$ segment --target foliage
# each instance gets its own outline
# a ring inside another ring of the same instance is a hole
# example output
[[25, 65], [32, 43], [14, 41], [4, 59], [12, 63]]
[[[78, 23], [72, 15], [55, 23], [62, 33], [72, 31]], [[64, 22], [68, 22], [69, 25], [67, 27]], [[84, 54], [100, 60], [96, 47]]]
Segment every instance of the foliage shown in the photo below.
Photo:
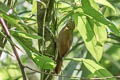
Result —
[[[75, 24], [73, 43], [68, 55], [66, 55], [63, 64], [62, 71], [61, 75], [65, 75], [70, 77], [58, 77], [59, 80], [69, 80], [75, 77], [81, 78], [97, 78], [112, 77], [120, 74], [120, 45], [120, 20], [119, 16], [120, 16], [120, 0], [101, 0], [103, 1], [95, 0], [47, 0], [49, 1], [44, 0], [40, 0], [40, 2], [35, 0], [0, 0], [0, 18], [4, 19], [10, 32], [12, 43], [16, 48], [21, 60], [23, 65], [27, 65], [27, 66], [36, 68], [40, 72], [46, 73], [50, 74], [54, 76], [53, 72], [56, 64], [55, 62], [57, 56], [56, 37], [59, 33], [59, 31], [63, 28], [70, 17], [74, 20]], [[0, 55], [2, 51], [3, 52], [1, 57], [0, 66], [0, 80], [22, 80], [21, 72], [15, 57], [12, 53], [12, 49], [10, 45], [10, 41], [5, 32], [0, 21]], [[52, 79], [48, 78], [51, 75], [45, 75], [41, 73], [41, 80], [50, 79], [48, 80], [57, 79], [52, 77]], [[26, 74], [29, 80], [33, 80], [30, 77], [31, 74], [37, 76], [36, 80], [38, 80], [38, 76], [34, 73], [30, 73], [29, 71], [26, 71]], [[116, 80], [117, 78], [104, 79], [107, 80]], [[39, 5], [42, 8], [38, 8]], [[43, 28], [40, 30], [40, 26]], [[15, 76], [13, 74], [14, 72]], [[35, 79], [33, 75], [34, 80]]]

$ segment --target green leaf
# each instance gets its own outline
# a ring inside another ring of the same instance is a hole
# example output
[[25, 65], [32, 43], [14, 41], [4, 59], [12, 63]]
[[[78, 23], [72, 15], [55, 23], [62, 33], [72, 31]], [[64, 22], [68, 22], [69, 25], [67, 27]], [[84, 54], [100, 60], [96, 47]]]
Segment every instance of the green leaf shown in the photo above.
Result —
[[94, 1], [100, 4], [104, 5], [110, 8], [115, 12], [116, 12], [115, 7], [114, 9], [114, 5], [113, 7], [107, 0], [96, 0]]
[[[29, 34], [17, 31], [12, 31], [12, 35], [17, 41], [24, 49], [28, 55], [38, 66], [38, 68], [39, 66], [41, 70], [44, 69], [53, 69], [55, 66], [54, 61], [48, 57], [43, 55], [37, 55], [40, 53], [33, 47], [32, 46], [32, 41], [33, 37], [35, 39], [41, 39], [41, 37], [35, 36], [37, 37], [33, 36], [35, 37], [29, 35]], [[35, 54], [32, 54], [33, 53]]]
[[71, 5], [64, 1], [59, 1], [58, 3], [59, 5], [57, 6], [61, 9], [62, 8], [70, 8]]
[[[31, 58], [32, 60], [34, 59], [32, 58], [32, 53], [31, 51], [33, 48], [31, 48], [32, 47], [32, 40], [29, 39], [26, 39], [18, 36], [12, 35], [16, 40], [21, 45], [29, 57], [29, 58]], [[30, 48], [31, 48], [31, 49]]]
[[13, 30], [15, 31], [11, 31], [12, 36], [13, 35], [16, 35], [24, 38], [33, 39], [41, 39], [43, 38], [37, 35], [34, 35], [23, 32], [19, 31], [15, 30], [17, 31]]
[[[18, 24], [20, 21], [20, 17], [18, 17], [14, 11], [7, 6], [4, 4], [0, 2], [0, 17], [4, 18], [7, 22], [13, 26], [15, 26], [17, 28], [24, 30], [23, 27], [22, 27]], [[7, 13], [10, 11], [8, 10], [12, 10], [13, 11], [12, 14], [7, 15]]]
[[[99, 64], [89, 59], [85, 59], [81, 58], [82, 59], [78, 58], [72, 58], [73, 59], [72, 60], [77, 61], [82, 62], [89, 71], [93, 74], [95, 75], [93, 76], [96, 76], [100, 78], [108, 77], [112, 77], [113, 76], [109, 71]], [[104, 79], [107, 80], [117, 80], [114, 78], [110, 78], [112, 79]], [[72, 59], [70, 58], [71, 59], [67, 59], [70, 60]]]
[[74, 12], [70, 12], [64, 16], [59, 22], [57, 26], [59, 26], [66, 18], [70, 17], [73, 13]]
[[32, 39], [27, 38], [20, 36], [17, 34], [12, 34], [12, 35], [16, 40], [23, 48], [29, 57], [33, 60], [32, 53], [34, 53], [39, 54], [39, 53], [33, 46]]
[[41, 70], [46, 69], [54, 69], [55, 68], [55, 64], [53, 60], [50, 58], [46, 56], [42, 55], [41, 56], [37, 54], [32, 54], [32, 56], [34, 60], [34, 61], [38, 66], [38, 68], [39, 66]]
[[[111, 8], [107, 7], [104, 8], [104, 17], [109, 17], [109, 16], [113, 16], [113, 17], [109, 18], [112, 21], [112, 18], [114, 17], [114, 20], [116, 18], [117, 19], [116, 17], [118, 16], [115, 16], [116, 14], [114, 12]], [[114, 15], [114, 16], [113, 15]], [[119, 19], [119, 18], [118, 19]]]
[[94, 58], [96, 61], [100, 61], [100, 60], [102, 57], [104, 42], [106, 41], [107, 37], [107, 33], [105, 28], [104, 25], [101, 24], [97, 22], [92, 19], [91, 19], [88, 17], [82, 17], [78, 16], [78, 23], [77, 27], [83, 39], [88, 50]]
[[[106, 69], [93, 61], [88, 59], [83, 59], [83, 63], [85, 66], [90, 72], [98, 77], [104, 78], [105, 77], [112, 77], [113, 75]], [[110, 79], [104, 79], [107, 80], [117, 80], [114, 78]]]
[[0, 12], [2, 12], [6, 13], [10, 8], [6, 6], [6, 5], [1, 2], [0, 3]]
[[91, 5], [89, 1], [90, 0], [82, 0], [82, 5], [84, 13], [90, 16], [97, 21], [98, 21], [106, 25], [107, 25], [108, 28], [113, 32], [119, 36], [120, 36], [120, 32], [119, 31], [113, 23], [106, 19], [104, 17], [101, 13], [95, 10]]
[[73, 16], [72, 16], [75, 23], [75, 26], [79, 25], [78, 24], [78, 19], [79, 13], [74, 13]]
[[89, 0], [91, 7], [92, 7], [96, 10], [98, 11], [99, 9], [99, 7], [94, 0]]
[[[111, 71], [113, 73], [119, 72], [120, 71], [120, 63], [119, 63], [120, 54], [119, 53], [120, 53], [120, 46], [119, 45], [112, 45], [105, 51], [105, 54], [103, 55], [103, 58], [106, 58], [101, 61], [107, 62], [107, 61], [110, 61], [111, 63], [107, 63], [103, 65], [110, 65], [106, 67], [109, 67], [110, 70], [110, 67], [113, 67], [115, 69]], [[111, 66], [110, 66], [111, 65]]]
[[88, 17], [87, 16], [87, 21], [88, 21], [92, 29], [93, 26], [93, 29], [98, 46], [99, 45], [104, 46], [104, 42], [107, 41], [107, 32], [104, 24], [102, 24], [98, 22], [93, 19], [91, 19]]
[[2, 13], [1, 15], [0, 13], [0, 17], [4, 18], [8, 23], [15, 27], [20, 29], [24, 31], [24, 28], [19, 24], [20, 20], [21, 19], [16, 19], [16, 17], [7, 15], [4, 13]]
[[33, 0], [32, 10], [32, 14], [36, 13], [37, 11], [37, 1], [35, 0]]

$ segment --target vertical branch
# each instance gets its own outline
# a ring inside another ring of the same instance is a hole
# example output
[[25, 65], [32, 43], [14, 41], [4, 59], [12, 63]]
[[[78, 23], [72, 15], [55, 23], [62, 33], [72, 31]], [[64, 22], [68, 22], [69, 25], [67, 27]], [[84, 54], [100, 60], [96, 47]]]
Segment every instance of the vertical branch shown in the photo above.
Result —
[[[39, 46], [39, 52], [42, 53], [43, 51], [44, 55], [48, 55], [47, 54], [53, 57], [55, 56], [56, 46], [54, 39], [54, 36], [52, 36], [56, 33], [54, 33], [55, 31], [54, 26], [55, 28], [53, 19], [55, 15], [54, 14], [54, 10], [53, 12], [54, 6], [54, 4], [55, 0], [40, 0], [46, 4], [46, 8], [43, 4], [40, 3], [42, 2], [37, 2], [37, 16], [38, 30], [38, 35], [42, 36], [44, 38], [44, 42], [43, 40], [39, 40], [38, 42]], [[44, 80], [46, 80], [46, 77], [48, 77], [47, 80], [52, 80], [53, 77], [46, 74], [44, 74]], [[43, 70], [46, 72], [50, 73], [50, 70]], [[40, 50], [42, 47], [42, 51]]]
[[12, 42], [12, 40], [10, 34], [8, 30], [8, 28], [3, 18], [0, 18], [0, 22], [3, 28], [3, 30], [4, 30], [7, 37], [10, 41], [10, 44], [13, 50], [14, 54], [15, 55], [21, 70], [23, 78], [23, 80], [27, 80], [26, 77], [24, 69], [24, 66], [22, 64], [16, 49]]
[[[44, 5], [42, 4], [40, 3], [42, 2], [37, 2], [37, 16], [38, 30], [38, 35], [43, 37], [44, 38], [43, 34], [44, 36], [43, 31], [44, 33], [43, 29], [44, 31], [44, 23], [45, 19], [44, 21], [45, 17], [45, 10], [46, 10]], [[41, 52], [42, 54], [41, 50], [41, 47], [43, 47], [42, 44], [43, 46], [43, 41], [45, 40], [40, 40], [42, 39], [38, 40], [38, 45], [40, 46], [38, 46], [40, 54]], [[47, 1], [49, 0], [40, 0], [43, 2], [47, 4]]]
[[[46, 21], [47, 7], [48, 3], [49, 5], [49, 0], [42, 0], [38, 2], [37, 3], [37, 16], [38, 30], [38, 35], [42, 36], [44, 38], [42, 40], [38, 40], [38, 44], [39, 52], [43, 54], [44, 52], [45, 54], [45, 35], [46, 37], [45, 32]], [[44, 80], [44, 74], [41, 74], [41, 79]], [[40, 3], [44, 2], [46, 5], [46, 6]], [[43, 69], [42, 71], [44, 71]], [[42, 50], [42, 51], [41, 52], [41, 50]]]
[[[0, 47], [4, 49], [5, 45], [7, 41], [0, 33]], [[9, 8], [10, 6], [10, 8], [14, 6], [10, 5], [12, 4], [13, 0], [8, 0], [7, 4]], [[12, 26], [9, 24], [7, 24], [7, 22], [5, 23], [9, 26], [8, 29]], [[2, 50], [0, 50], [0, 58], [2, 54]], [[4, 4], [6, 1], [7, 0], [4, 0]], [[18, 0], [14, 0], [16, 1]]]

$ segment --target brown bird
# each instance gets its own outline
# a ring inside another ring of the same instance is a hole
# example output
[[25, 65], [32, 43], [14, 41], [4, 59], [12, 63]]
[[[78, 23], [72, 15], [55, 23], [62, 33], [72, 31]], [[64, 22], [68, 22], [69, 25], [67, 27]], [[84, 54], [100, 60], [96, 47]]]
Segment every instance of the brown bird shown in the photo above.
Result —
[[57, 64], [55, 68], [55, 73], [57, 74], [61, 71], [62, 61], [63, 63], [62, 59], [67, 53], [69, 50], [71, 46], [73, 39], [73, 31], [75, 27], [75, 25], [72, 19], [70, 19], [65, 26], [66, 27], [62, 27], [64, 28], [60, 31], [57, 41], [58, 55], [57, 60], [56, 64], [57, 62]]

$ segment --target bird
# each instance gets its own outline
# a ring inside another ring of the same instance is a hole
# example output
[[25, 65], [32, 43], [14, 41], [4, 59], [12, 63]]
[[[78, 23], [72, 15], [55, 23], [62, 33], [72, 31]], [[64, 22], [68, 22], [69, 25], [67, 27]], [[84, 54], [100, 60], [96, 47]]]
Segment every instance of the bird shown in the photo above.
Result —
[[58, 36], [57, 42], [58, 56], [56, 62], [55, 73], [58, 74], [60, 73], [63, 61], [62, 58], [63, 60], [63, 58], [68, 52], [71, 46], [73, 39], [73, 31], [75, 27], [75, 24], [73, 20], [71, 19], [69, 19], [67, 23], [62, 29], [59, 33]]

